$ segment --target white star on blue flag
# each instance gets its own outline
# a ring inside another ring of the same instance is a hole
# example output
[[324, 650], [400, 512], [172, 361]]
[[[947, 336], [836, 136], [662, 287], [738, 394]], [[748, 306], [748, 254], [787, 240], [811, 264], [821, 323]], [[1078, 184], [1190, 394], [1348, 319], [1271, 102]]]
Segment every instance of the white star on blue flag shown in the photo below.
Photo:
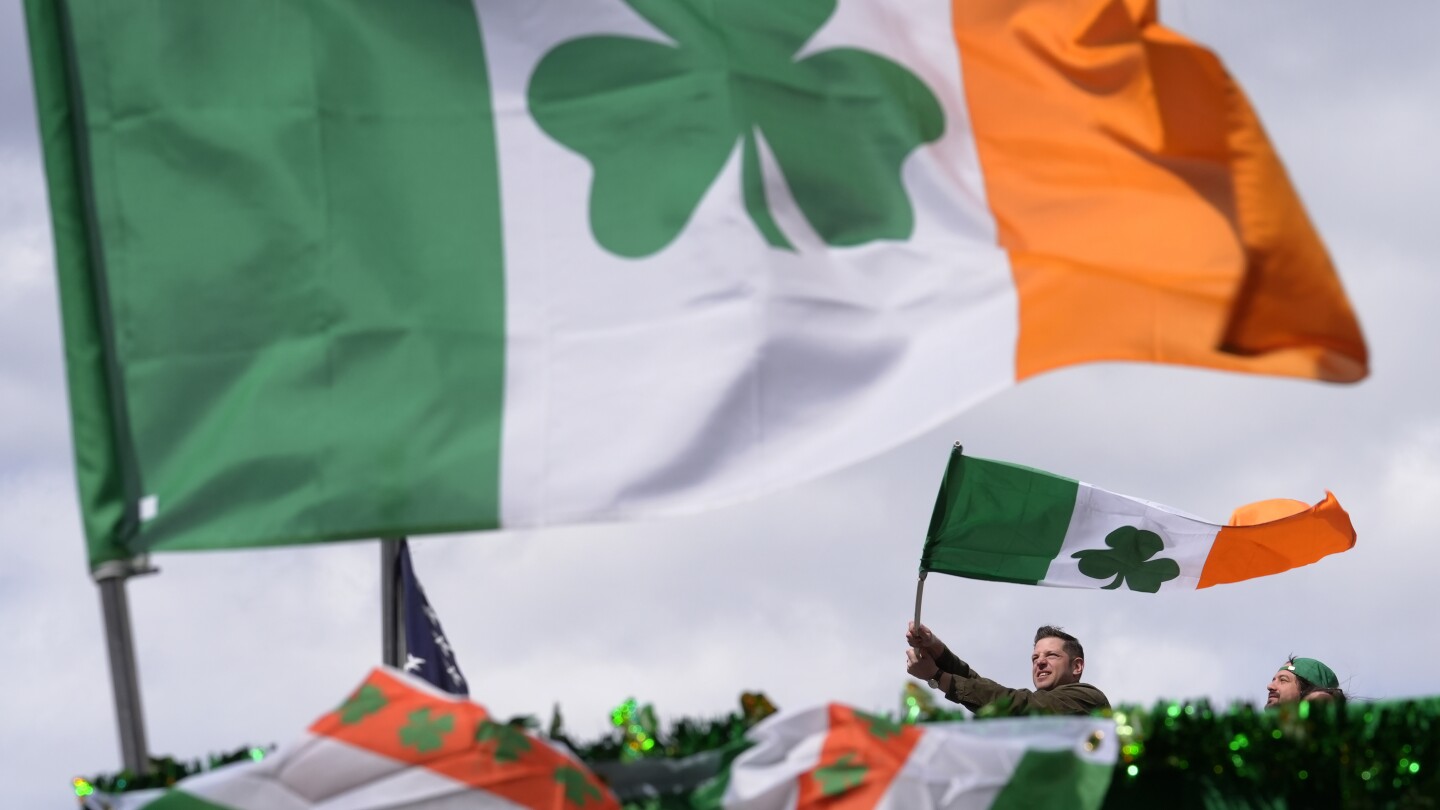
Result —
[[407, 541], [401, 540], [399, 550], [400, 586], [407, 660], [403, 670], [416, 674], [444, 691], [459, 695], [468, 695], [468, 687], [455, 659], [452, 647], [445, 636], [436, 613], [429, 604], [414, 572]]

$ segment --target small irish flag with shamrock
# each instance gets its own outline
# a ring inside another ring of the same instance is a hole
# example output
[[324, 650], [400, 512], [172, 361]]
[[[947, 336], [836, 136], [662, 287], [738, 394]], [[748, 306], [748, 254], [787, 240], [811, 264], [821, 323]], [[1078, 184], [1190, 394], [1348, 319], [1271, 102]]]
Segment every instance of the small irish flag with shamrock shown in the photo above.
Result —
[[1287, 499], [1268, 500], [1238, 508], [1227, 526], [1212, 524], [1169, 507], [1100, 489], [1085, 483], [1014, 464], [967, 456], [955, 447], [939, 490], [921, 560], [921, 569], [972, 578], [1028, 584], [1146, 592], [1197, 589], [1279, 573], [1352, 548], [1357, 537], [1348, 515], [1331, 493], [1314, 505]]
[[713, 798], [695, 804], [707, 810], [904, 810], [908, 808], [1030, 810], [1099, 808], [1106, 794], [1117, 754], [1113, 720], [1091, 717], [1035, 717], [917, 725], [902, 724], [837, 704], [794, 712], [782, 712], [767, 719], [746, 734], [753, 746], [737, 757], [721, 779], [724, 790], [702, 791]]
[[260, 761], [228, 766], [186, 778], [173, 789], [107, 797], [102, 806], [122, 810], [380, 810], [392, 808], [444, 808], [448, 810], [619, 810], [614, 795], [583, 764], [550, 743], [508, 725], [492, 721], [483, 707], [397, 671], [378, 667], [345, 701], [313, 723], [304, 736]]

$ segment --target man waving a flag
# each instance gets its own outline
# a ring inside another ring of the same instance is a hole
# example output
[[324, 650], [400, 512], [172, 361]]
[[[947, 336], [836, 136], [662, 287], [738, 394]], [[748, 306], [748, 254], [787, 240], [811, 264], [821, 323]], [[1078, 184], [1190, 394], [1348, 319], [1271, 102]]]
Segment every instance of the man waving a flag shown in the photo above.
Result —
[[1085, 667], [1083, 647], [1075, 637], [1054, 626], [1043, 626], [1037, 629], [1032, 657], [1032, 680], [1036, 690], [1005, 687], [996, 682], [982, 677], [951, 651], [924, 625], [911, 622], [907, 634], [907, 671], [915, 677], [927, 680], [930, 686], [941, 690], [947, 699], [961, 704], [972, 711], [994, 703], [1007, 702], [1010, 713], [1022, 714], [1034, 709], [1051, 713], [1085, 715], [1099, 709], [1109, 709], [1108, 699], [1097, 687], [1079, 682]]

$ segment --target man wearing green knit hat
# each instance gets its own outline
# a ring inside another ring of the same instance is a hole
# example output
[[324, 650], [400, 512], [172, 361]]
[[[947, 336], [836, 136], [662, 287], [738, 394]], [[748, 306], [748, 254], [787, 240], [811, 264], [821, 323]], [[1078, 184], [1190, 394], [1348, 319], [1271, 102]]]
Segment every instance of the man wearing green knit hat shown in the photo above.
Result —
[[1333, 670], [1323, 663], [1313, 658], [1291, 657], [1277, 672], [1268, 685], [1266, 706], [1271, 707], [1281, 703], [1338, 699], [1343, 700], [1345, 695], [1340, 688], [1338, 678]]

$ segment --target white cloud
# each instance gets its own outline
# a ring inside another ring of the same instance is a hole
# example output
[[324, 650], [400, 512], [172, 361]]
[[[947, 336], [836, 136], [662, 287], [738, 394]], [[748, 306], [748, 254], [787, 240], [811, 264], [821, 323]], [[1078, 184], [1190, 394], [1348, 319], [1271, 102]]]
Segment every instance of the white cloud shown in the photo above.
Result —
[[0, 472], [43, 467], [61, 470], [69, 454], [68, 421], [65, 410], [58, 305], [56, 301], [52, 259], [40, 169], [33, 154], [0, 151], [0, 348], [4, 358], [0, 369]]
[[1433, 526], [1435, 505], [1440, 503], [1440, 418], [1414, 431], [1408, 444], [1392, 456], [1388, 468], [1383, 471], [1380, 496], [1383, 506], [1380, 511], [1386, 527], [1398, 537], [1412, 544], [1406, 551], [1422, 551], [1426, 534]]
[[71, 482], [63, 474], [0, 474], [0, 529], [5, 539], [5, 563], [0, 569], [0, 612], [5, 630], [0, 636], [0, 707], [5, 729], [0, 732], [0, 758], [7, 763], [7, 791], [19, 807], [60, 806], [69, 778], [87, 769], [102, 770], [114, 767], [118, 754], [97, 593], [85, 575], [85, 564]]

